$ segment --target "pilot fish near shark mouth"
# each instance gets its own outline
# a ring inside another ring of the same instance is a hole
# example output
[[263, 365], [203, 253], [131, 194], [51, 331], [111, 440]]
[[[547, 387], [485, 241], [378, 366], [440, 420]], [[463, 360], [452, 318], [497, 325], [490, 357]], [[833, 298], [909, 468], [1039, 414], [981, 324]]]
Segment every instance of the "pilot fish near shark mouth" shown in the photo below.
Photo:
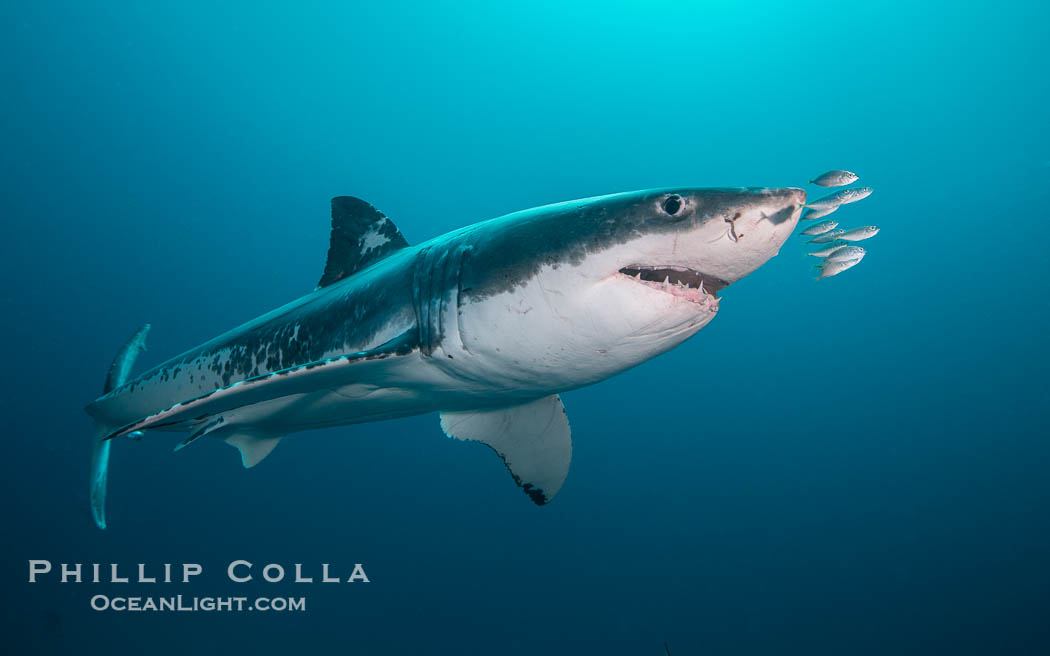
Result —
[[362, 199], [345, 196], [332, 198], [330, 244], [324, 272], [313, 291], [133, 377], [129, 374], [144, 345], [147, 326], [134, 335], [117, 355], [100, 396], [85, 408], [96, 423], [91, 465], [91, 509], [98, 527], [104, 528], [109, 451], [114, 438], [182, 432], [176, 451], [193, 444], [222, 441], [238, 449], [244, 467], [256, 467], [288, 434], [437, 412], [442, 433], [457, 440], [481, 442], [498, 454], [520, 488], [539, 506], [556, 497], [568, 474], [572, 453], [571, 430], [559, 393], [600, 382], [675, 348], [716, 318], [721, 290], [758, 270], [779, 251], [796, 226], [807, 196], [802, 189], [757, 187], [723, 188], [677, 187], [629, 192], [546, 205], [486, 220], [411, 245], [391, 219]]
[[708, 305], [717, 311], [719, 300], [718, 292], [731, 284], [720, 278], [684, 267], [674, 266], [651, 266], [638, 265], [625, 267], [619, 270], [619, 274], [655, 290], [699, 304]]

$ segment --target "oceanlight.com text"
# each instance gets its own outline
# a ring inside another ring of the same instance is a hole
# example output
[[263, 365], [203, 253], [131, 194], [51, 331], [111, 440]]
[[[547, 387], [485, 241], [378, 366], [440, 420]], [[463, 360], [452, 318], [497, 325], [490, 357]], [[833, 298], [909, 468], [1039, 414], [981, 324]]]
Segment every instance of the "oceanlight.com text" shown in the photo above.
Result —
[[93, 610], [103, 612], [244, 612], [252, 611], [269, 612], [306, 612], [306, 597], [259, 597], [252, 599], [245, 597], [203, 597], [179, 595], [155, 597], [150, 596], [140, 597], [110, 596], [99, 594], [90, 598], [90, 605]]

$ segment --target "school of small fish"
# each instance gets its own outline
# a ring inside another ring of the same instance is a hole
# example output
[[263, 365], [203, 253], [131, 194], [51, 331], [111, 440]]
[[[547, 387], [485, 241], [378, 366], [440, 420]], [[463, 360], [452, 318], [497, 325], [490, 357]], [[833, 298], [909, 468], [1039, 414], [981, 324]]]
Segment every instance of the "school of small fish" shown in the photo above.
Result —
[[[798, 234], [814, 237], [807, 243], [821, 246], [818, 250], [812, 251], [806, 255], [822, 258], [817, 267], [820, 272], [816, 280], [837, 275], [859, 264], [867, 253], [866, 249], [852, 244], [875, 236], [881, 229], [877, 226], [867, 226], [849, 229], [838, 228], [839, 222], [829, 220], [809, 226]], [[836, 191], [806, 204], [801, 220], [808, 220], [824, 217], [838, 210], [841, 206], [864, 199], [874, 191], [869, 187], [855, 187]], [[860, 178], [855, 173], [843, 170], [831, 170], [813, 179], [810, 183], [825, 187], [842, 187], [856, 182]]]
[[838, 226], [837, 222], [828, 220], [814, 225], [800, 232], [801, 235], [812, 236], [820, 235], [828, 232], [834, 229]]
[[853, 172], [841, 170], [833, 170], [825, 173], [810, 181], [813, 184], [825, 187], [837, 187], [851, 184], [860, 178]]
[[824, 233], [811, 239], [808, 243], [813, 244], [822, 244], [834, 241], [847, 232], [843, 229], [836, 229]]

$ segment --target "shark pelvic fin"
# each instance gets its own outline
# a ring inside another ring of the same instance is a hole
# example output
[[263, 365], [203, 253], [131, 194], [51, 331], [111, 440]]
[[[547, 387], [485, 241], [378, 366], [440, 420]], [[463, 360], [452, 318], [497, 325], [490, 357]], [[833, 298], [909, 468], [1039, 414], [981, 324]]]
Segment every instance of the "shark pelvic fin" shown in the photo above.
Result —
[[253, 430], [241, 429], [235, 431], [225, 438], [226, 442], [240, 451], [244, 468], [252, 468], [266, 457], [283, 437]]
[[279, 436], [252, 426], [241, 425], [227, 422], [225, 415], [211, 418], [206, 418], [197, 429], [175, 447], [173, 451], [178, 451], [201, 437], [208, 436], [218, 438], [237, 448], [241, 452], [243, 467], [250, 468], [256, 465], [270, 453], [283, 436]]
[[173, 451], [177, 452], [199, 438], [203, 436], [225, 427], [225, 417], [221, 415], [218, 417], [205, 422], [180, 443], [174, 447]]
[[515, 481], [537, 505], [544, 505], [554, 498], [562, 486], [569, 470], [572, 450], [570, 428], [564, 408], [558, 395], [551, 395], [525, 404], [495, 409], [441, 413], [441, 427], [448, 436], [457, 439], [479, 441], [489, 446], [501, 456]]
[[393, 222], [365, 201], [349, 196], [332, 198], [332, 228], [328, 256], [325, 269], [317, 287], [322, 288], [339, 281], [407, 246], [407, 242]]

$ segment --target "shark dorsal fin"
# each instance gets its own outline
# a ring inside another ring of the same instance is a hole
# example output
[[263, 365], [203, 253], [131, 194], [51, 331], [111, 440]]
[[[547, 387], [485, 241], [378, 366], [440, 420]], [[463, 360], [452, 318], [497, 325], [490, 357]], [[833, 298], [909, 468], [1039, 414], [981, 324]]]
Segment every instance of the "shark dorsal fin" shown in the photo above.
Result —
[[332, 199], [332, 228], [328, 256], [324, 273], [317, 288], [325, 287], [345, 278], [398, 250], [409, 245], [393, 222], [365, 201], [354, 197], [340, 196]]

